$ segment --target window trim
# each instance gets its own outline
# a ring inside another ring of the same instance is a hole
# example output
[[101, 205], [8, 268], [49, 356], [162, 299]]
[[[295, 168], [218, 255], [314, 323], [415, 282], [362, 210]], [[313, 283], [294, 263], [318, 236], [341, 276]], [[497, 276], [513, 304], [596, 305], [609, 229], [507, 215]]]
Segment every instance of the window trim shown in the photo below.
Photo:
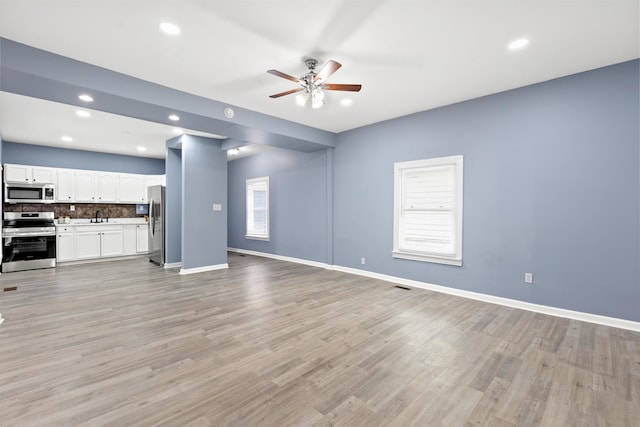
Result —
[[[462, 234], [463, 212], [463, 155], [457, 155], [428, 159], [394, 163], [394, 216], [393, 245], [392, 256], [396, 258], [458, 266], [462, 266]], [[400, 249], [400, 231], [402, 212], [402, 203], [403, 189], [402, 180], [404, 172], [410, 169], [424, 169], [441, 167], [444, 166], [454, 166], [454, 187], [455, 195], [453, 212], [454, 216], [454, 253], [450, 255]]]
[[[269, 200], [270, 198], [270, 190], [269, 177], [267, 176], [263, 177], [248, 179], [246, 181], [246, 192], [245, 199], [246, 203], [245, 208], [245, 238], [253, 240], [270, 241], [270, 214], [269, 216], [270, 206]], [[262, 183], [266, 184], [265, 216], [266, 228], [266, 234], [250, 233], [249, 230], [249, 221], [251, 216], [249, 210], [249, 194], [254, 191], [252, 187], [258, 184], [262, 184]]]

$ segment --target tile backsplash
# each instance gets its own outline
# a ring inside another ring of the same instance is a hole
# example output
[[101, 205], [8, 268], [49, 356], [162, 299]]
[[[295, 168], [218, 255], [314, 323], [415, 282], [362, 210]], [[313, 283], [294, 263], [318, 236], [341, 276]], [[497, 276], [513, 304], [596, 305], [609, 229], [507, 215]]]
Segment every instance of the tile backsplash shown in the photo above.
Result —
[[74, 204], [75, 210], [71, 211], [70, 207], [71, 205], [67, 203], [61, 204], [11, 204], [3, 203], [3, 212], [54, 212], [55, 218], [64, 217], [69, 217], [73, 219], [93, 218], [99, 210], [99, 218], [128, 218], [141, 217], [144, 215], [136, 215], [136, 204], [109, 204], [105, 203], [97, 204], [82, 204], [78, 203]]

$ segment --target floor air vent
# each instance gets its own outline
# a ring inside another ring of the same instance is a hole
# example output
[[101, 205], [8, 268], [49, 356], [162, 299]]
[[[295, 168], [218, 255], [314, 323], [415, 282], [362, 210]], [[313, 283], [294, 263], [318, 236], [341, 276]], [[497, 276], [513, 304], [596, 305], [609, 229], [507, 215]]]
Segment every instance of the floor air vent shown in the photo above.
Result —
[[400, 289], [409, 291], [410, 289], [411, 291], [411, 288], [398, 285], [396, 285], [393, 287]]
[[18, 290], [17, 289], [17, 287], [13, 286], [15, 287], [6, 287], [2, 290], [5, 292]]

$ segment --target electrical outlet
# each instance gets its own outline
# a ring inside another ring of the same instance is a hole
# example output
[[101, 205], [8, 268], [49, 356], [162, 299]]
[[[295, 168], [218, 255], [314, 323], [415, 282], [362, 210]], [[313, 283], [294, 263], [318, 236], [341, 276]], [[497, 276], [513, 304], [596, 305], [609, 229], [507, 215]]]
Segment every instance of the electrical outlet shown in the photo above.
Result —
[[222, 209], [222, 205], [220, 204], [213, 204], [213, 211], [221, 211]]
[[533, 277], [532, 273], [525, 273], [524, 280], [525, 283], [532, 284], [533, 282]]
[[70, 211], [75, 211], [75, 205], [70, 205]]
[[365, 265], [366, 264], [366, 260], [365, 257], [361, 257], [361, 265]]

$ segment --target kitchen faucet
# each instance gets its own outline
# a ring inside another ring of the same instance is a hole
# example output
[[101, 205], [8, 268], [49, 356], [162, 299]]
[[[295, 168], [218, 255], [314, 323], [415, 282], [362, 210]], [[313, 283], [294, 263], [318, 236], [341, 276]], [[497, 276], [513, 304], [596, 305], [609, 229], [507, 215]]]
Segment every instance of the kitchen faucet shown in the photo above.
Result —
[[95, 217], [95, 223], [98, 223], [99, 210], [96, 210]]

